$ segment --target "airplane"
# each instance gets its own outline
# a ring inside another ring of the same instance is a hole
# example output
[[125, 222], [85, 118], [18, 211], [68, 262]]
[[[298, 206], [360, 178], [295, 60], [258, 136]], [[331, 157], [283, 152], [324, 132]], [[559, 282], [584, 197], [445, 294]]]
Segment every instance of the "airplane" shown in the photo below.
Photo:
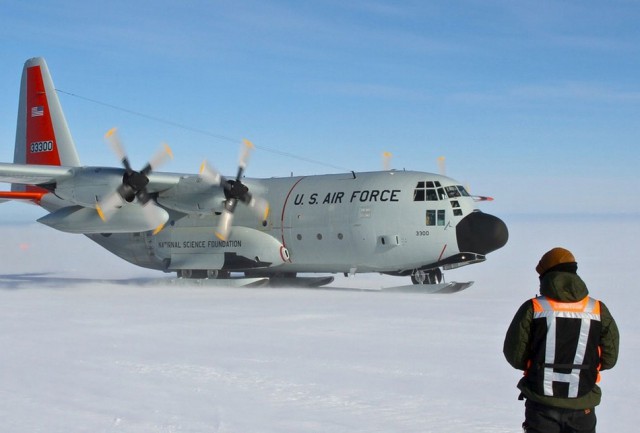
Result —
[[159, 172], [155, 170], [171, 155], [167, 146], [138, 172], [132, 167], [116, 130], [110, 130], [105, 137], [121, 160], [123, 167], [82, 166], [45, 60], [39, 57], [26, 60], [22, 75], [13, 163], [0, 163], [0, 182], [11, 183], [11, 190], [0, 192], [0, 201], [19, 200], [37, 204], [49, 213], [36, 221], [61, 231], [84, 235], [117, 256], [135, 265], [177, 275], [178, 279], [227, 279], [231, 277], [320, 286], [333, 282], [333, 277], [302, 276], [308, 274], [338, 274], [377, 273], [410, 278], [413, 285], [443, 285], [442, 271], [485, 261], [487, 254], [504, 246], [508, 239], [508, 229], [503, 220], [476, 209], [475, 202], [489, 198], [472, 196], [459, 182], [443, 175], [424, 172], [392, 170], [256, 179], [243, 176], [253, 144], [246, 139], [242, 144], [239, 167], [235, 177], [228, 179], [205, 162], [197, 174]]

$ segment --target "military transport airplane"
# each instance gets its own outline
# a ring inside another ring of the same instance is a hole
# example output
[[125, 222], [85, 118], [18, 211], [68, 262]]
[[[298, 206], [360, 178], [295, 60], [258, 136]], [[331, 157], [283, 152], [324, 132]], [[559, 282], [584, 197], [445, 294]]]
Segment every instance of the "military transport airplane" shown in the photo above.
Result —
[[[412, 171], [385, 171], [261, 179], [244, 178], [244, 172], [252, 143], [244, 141], [237, 176], [227, 179], [204, 162], [198, 174], [159, 173], [155, 170], [171, 152], [166, 147], [139, 172], [132, 168], [115, 130], [108, 131], [106, 138], [122, 160], [123, 168], [82, 166], [44, 58], [32, 58], [25, 63], [21, 82], [14, 163], [0, 163], [0, 181], [12, 184], [11, 191], [0, 192], [0, 200], [26, 200], [37, 204], [49, 212], [39, 222], [64, 232], [83, 234], [116, 255], [136, 265], [169, 273], [174, 271], [181, 278], [228, 278], [231, 272], [250, 278], [266, 278], [304, 282], [298, 274], [311, 273], [350, 274], [370, 272], [411, 277], [413, 284], [442, 283], [442, 270], [484, 261], [487, 254], [506, 245], [509, 233], [504, 222], [475, 208], [475, 200], [459, 182], [442, 175]], [[327, 284], [332, 278], [309, 279], [319, 284]]]

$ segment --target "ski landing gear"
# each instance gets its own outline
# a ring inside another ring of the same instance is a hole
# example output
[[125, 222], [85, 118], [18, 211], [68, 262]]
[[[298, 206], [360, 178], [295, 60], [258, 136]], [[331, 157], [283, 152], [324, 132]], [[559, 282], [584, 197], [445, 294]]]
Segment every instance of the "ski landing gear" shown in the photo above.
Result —
[[439, 267], [434, 269], [426, 270], [415, 270], [411, 276], [411, 280], [413, 284], [439, 284], [443, 283], [444, 279], [443, 274]]
[[415, 293], [435, 293], [439, 294], [454, 293], [464, 290], [471, 286], [474, 282], [452, 282], [446, 283], [442, 272], [439, 267], [434, 269], [422, 270], [417, 269], [412, 272], [411, 277], [412, 285], [393, 287], [389, 287], [381, 289], [385, 291]]
[[200, 285], [215, 286], [249, 286], [256, 287], [260, 286], [279, 287], [298, 287], [302, 288], [311, 287], [320, 287], [331, 283], [335, 280], [333, 276], [308, 277], [297, 277], [296, 273], [278, 273], [244, 272], [244, 277], [238, 276], [232, 276], [230, 272], [226, 270], [204, 270], [182, 269], [177, 271], [177, 280], [184, 284], [189, 284], [189, 282]]
[[228, 271], [214, 270], [201, 270], [183, 269], [177, 271], [177, 277], [187, 279], [226, 279], [230, 278], [230, 274]]

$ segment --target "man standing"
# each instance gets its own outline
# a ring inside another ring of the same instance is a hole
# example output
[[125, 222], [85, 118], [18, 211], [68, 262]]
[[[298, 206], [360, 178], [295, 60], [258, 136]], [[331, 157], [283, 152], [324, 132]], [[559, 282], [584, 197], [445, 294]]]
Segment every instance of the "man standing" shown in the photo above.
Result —
[[508, 362], [516, 369], [524, 370], [524, 376], [517, 385], [521, 392], [520, 399], [526, 399], [523, 429], [525, 433], [595, 433], [596, 423], [595, 407], [601, 402], [601, 391], [599, 387], [600, 371], [612, 368], [616, 363], [618, 355], [619, 335], [616, 323], [604, 303], [588, 296], [588, 290], [585, 283], [577, 274], [577, 263], [572, 253], [564, 248], [554, 248], [543, 255], [536, 269], [540, 279], [540, 296], [525, 302], [516, 313], [507, 332], [504, 343], [503, 352]]

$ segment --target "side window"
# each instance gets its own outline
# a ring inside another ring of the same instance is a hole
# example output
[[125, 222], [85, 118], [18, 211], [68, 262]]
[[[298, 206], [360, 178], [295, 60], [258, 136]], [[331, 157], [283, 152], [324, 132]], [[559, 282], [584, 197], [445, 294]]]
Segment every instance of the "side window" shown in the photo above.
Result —
[[435, 226], [436, 224], [436, 211], [434, 210], [427, 210], [426, 213], [426, 225], [429, 226]]
[[452, 206], [453, 210], [453, 215], [456, 216], [462, 216], [463, 214], [462, 210], [460, 209], [460, 205], [458, 200], [451, 200], [450, 202]]
[[426, 210], [426, 218], [425, 222], [427, 226], [445, 226], [445, 210]]

